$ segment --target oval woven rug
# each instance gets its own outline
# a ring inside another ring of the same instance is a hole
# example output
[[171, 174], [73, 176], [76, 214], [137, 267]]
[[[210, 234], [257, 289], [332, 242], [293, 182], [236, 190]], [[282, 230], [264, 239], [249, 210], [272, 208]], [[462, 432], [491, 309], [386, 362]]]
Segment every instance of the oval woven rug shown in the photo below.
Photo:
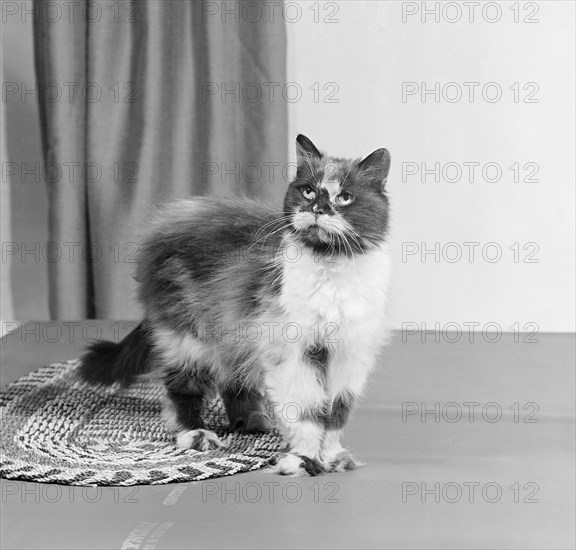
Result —
[[160, 419], [160, 401], [164, 390], [160, 384], [145, 380], [127, 389], [98, 389], [78, 381], [74, 374], [79, 359], [44, 367], [14, 382], [0, 393], [0, 411], [2, 426], [0, 457], [0, 477], [30, 481], [88, 486], [159, 484], [200, 480], [263, 468], [277, 455], [281, 444], [280, 436], [276, 431], [265, 434], [238, 434], [227, 431], [227, 418], [220, 398], [211, 401], [203, 417], [207, 427], [214, 430], [228, 445], [226, 449], [204, 452], [178, 449]]

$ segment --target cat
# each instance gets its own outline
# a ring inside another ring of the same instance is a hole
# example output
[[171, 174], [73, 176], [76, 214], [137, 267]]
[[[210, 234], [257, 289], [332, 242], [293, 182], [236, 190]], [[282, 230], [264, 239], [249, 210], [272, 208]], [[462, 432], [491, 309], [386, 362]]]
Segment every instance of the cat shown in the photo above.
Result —
[[276, 424], [287, 445], [271, 470], [282, 475], [314, 475], [355, 469], [357, 462], [340, 443], [342, 431], [384, 344], [389, 255], [387, 248], [389, 205], [386, 187], [391, 157], [386, 149], [378, 149], [361, 161], [332, 157], [320, 152], [308, 138], [300, 134], [296, 139], [297, 173], [288, 186], [282, 211], [248, 198], [215, 199], [202, 196], [162, 206], [140, 250], [136, 273], [139, 298], [145, 309], [145, 318], [121, 343], [97, 342], [84, 356], [78, 372], [83, 380], [92, 384], [128, 386], [146, 373], [159, 373], [166, 388], [162, 416], [178, 447], [203, 451], [224, 447], [223, 441], [203, 424], [202, 412], [205, 401], [219, 391], [233, 431], [244, 432], [268, 431]]

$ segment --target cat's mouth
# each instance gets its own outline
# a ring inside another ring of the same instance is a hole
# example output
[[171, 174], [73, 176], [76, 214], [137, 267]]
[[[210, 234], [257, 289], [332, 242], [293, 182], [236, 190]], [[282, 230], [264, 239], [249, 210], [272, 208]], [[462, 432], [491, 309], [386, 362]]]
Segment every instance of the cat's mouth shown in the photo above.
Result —
[[316, 223], [304, 230], [300, 231], [304, 236], [310, 240], [315, 241], [319, 241], [327, 243], [331, 242], [330, 232]]
[[313, 244], [322, 243], [330, 243], [333, 239], [337, 232], [331, 228], [330, 221], [327, 216], [316, 216], [310, 212], [299, 212], [294, 215], [292, 224], [297, 233], [305, 240]]

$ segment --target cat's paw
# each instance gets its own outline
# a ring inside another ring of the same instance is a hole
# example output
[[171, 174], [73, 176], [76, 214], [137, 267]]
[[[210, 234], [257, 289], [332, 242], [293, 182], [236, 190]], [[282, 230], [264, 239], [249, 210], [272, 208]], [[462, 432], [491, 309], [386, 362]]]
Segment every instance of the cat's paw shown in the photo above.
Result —
[[287, 453], [282, 455], [269, 467], [268, 471], [276, 474], [290, 476], [317, 476], [324, 472], [325, 470], [319, 460], [291, 453]]
[[205, 451], [216, 450], [227, 446], [226, 445], [214, 432], [202, 429], [192, 430], [182, 431], [176, 435], [176, 443], [179, 448], [184, 449], [193, 449], [199, 451]]
[[339, 453], [328, 462], [325, 467], [328, 472], [336, 472], [338, 473], [348, 471], [352, 471], [363, 464], [354, 459], [347, 451], [343, 451]]
[[273, 424], [269, 417], [262, 413], [253, 410], [247, 417], [236, 418], [230, 425], [230, 429], [235, 432], [242, 433], [270, 432], [273, 428]]

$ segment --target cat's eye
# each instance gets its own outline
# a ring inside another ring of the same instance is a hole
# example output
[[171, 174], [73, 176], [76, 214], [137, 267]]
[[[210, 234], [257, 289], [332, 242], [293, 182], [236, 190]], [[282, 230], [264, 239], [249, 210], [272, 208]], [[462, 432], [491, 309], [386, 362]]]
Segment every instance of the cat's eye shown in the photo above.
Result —
[[308, 185], [301, 188], [301, 192], [304, 197], [308, 200], [311, 200], [315, 198], [316, 194], [312, 187]]
[[337, 200], [338, 204], [342, 205], [346, 205], [350, 204], [353, 200], [353, 196], [350, 193], [346, 192], [342, 192], [342, 193], [338, 195]]

